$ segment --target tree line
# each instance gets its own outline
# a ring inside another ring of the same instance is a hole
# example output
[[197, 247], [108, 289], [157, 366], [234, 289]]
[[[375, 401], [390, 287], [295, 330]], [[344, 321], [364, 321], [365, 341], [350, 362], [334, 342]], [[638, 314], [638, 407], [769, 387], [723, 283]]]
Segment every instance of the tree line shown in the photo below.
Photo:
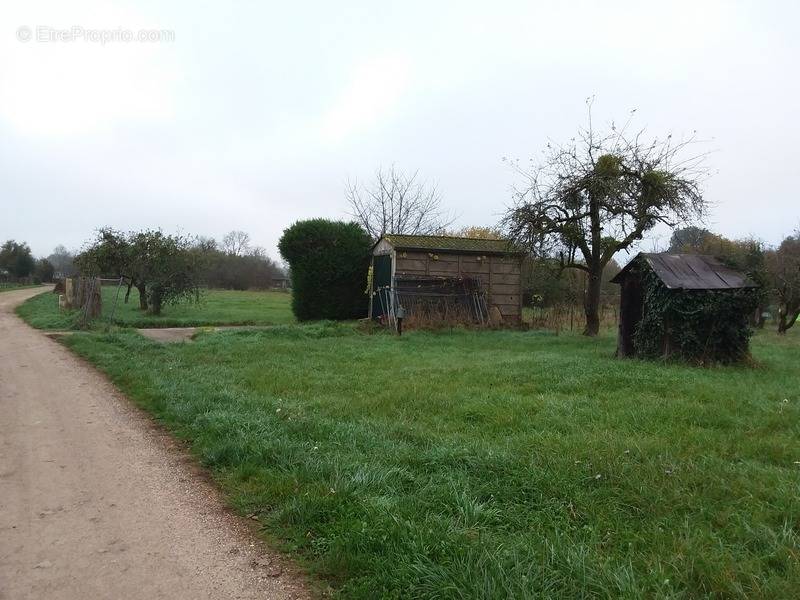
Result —
[[126, 287], [125, 302], [129, 302], [132, 289], [137, 289], [140, 308], [158, 315], [163, 306], [183, 299], [197, 300], [203, 287], [241, 290], [271, 288], [276, 278], [285, 277], [282, 268], [267, 255], [263, 248], [252, 245], [249, 234], [242, 231], [233, 231], [224, 236], [220, 243], [211, 238], [168, 235], [159, 230], [149, 230], [122, 232], [109, 228], [101, 228], [81, 252], [69, 252], [63, 245], [57, 246], [48, 257], [35, 259], [28, 244], [9, 240], [0, 249], [0, 280], [17, 281], [46, 282], [82, 274], [123, 280]]
[[753, 325], [763, 328], [766, 314], [774, 307], [775, 319], [779, 333], [784, 333], [794, 325], [800, 317], [800, 228], [776, 246], [770, 247], [758, 239], [750, 238], [731, 240], [699, 226], [690, 226], [674, 230], [667, 251], [674, 253], [686, 253], [712, 255], [734, 268], [744, 273], [762, 288], [761, 302], [753, 317]]
[[57, 246], [49, 256], [40, 258], [35, 258], [28, 244], [24, 242], [18, 242], [14, 240], [7, 240], [0, 248], [0, 281], [39, 283], [45, 283], [52, 282], [55, 277], [69, 276], [73, 274], [72, 256], [64, 246]]
[[137, 289], [140, 308], [153, 314], [160, 314], [163, 306], [183, 300], [196, 301], [200, 298], [201, 290], [206, 287], [237, 290], [270, 288], [275, 278], [284, 275], [279, 266], [267, 256], [264, 250], [251, 244], [249, 234], [242, 231], [233, 231], [226, 235], [220, 244], [211, 238], [166, 234], [159, 230], [149, 230], [122, 232], [109, 228], [101, 228], [92, 242], [73, 259], [82, 274], [122, 279], [127, 287], [123, 301], [128, 302], [132, 289]]

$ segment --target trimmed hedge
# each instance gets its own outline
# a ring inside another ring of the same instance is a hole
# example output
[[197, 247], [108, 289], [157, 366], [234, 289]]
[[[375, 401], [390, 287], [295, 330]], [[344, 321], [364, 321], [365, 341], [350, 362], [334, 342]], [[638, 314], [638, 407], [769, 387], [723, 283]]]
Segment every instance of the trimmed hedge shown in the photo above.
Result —
[[371, 238], [358, 224], [324, 219], [313, 219], [297, 222], [285, 230], [278, 245], [281, 256], [289, 263], [293, 288], [292, 307], [295, 317], [300, 321], [323, 319], [342, 320], [366, 317], [368, 300], [365, 290], [372, 243]]

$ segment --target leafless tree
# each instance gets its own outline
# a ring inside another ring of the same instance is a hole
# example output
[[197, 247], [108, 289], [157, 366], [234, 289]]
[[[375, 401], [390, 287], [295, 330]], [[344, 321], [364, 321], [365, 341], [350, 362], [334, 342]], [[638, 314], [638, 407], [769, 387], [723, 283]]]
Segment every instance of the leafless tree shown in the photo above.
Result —
[[510, 162], [525, 183], [514, 192], [514, 203], [504, 219], [504, 225], [510, 236], [534, 254], [560, 258], [562, 267], [583, 270], [589, 275], [584, 302], [586, 321], [584, 334], [592, 336], [599, 332], [599, 310], [602, 272], [616, 252], [627, 249], [642, 239], [644, 233], [661, 223], [671, 226], [702, 217], [706, 207], [700, 188], [700, 182], [707, 174], [704, 164], [705, 153], [685, 156], [690, 146], [698, 141], [693, 137], [678, 142], [670, 135], [663, 139], [644, 140], [645, 130], [629, 132], [631, 118], [621, 129], [612, 123], [608, 132], [601, 133], [593, 129], [590, 98], [588, 125], [566, 145], [548, 144], [542, 161], [523, 166], [517, 161]]
[[346, 187], [346, 198], [350, 208], [350, 213], [374, 240], [386, 233], [405, 234], [438, 234], [453, 223], [453, 218], [448, 216], [441, 206], [441, 198], [435, 185], [420, 180], [417, 171], [410, 175], [397, 170], [394, 165], [387, 170], [379, 168], [371, 185], [359, 185], [357, 181], [348, 181]]
[[227, 253], [236, 256], [242, 256], [248, 253], [250, 246], [250, 237], [248, 233], [239, 230], [235, 230], [230, 232], [223, 237], [222, 244], [223, 250]]
[[53, 266], [57, 277], [68, 277], [73, 276], [76, 271], [76, 269], [73, 263], [74, 257], [74, 253], [69, 251], [64, 245], [57, 245], [47, 259]]
[[778, 301], [778, 333], [783, 334], [795, 324], [800, 316], [800, 230], [797, 230], [793, 236], [789, 236], [782, 241], [778, 248], [767, 253], [766, 262], [770, 281]]

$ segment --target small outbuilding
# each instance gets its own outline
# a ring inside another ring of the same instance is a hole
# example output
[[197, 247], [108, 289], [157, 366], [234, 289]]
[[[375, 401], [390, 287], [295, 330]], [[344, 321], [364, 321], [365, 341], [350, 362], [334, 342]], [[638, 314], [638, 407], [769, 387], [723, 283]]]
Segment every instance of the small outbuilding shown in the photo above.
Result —
[[291, 289], [291, 279], [287, 276], [281, 274], [271, 277], [270, 284], [273, 289]]
[[758, 304], [760, 290], [746, 275], [727, 266], [714, 257], [702, 255], [655, 253], [639, 253], [611, 281], [621, 286], [617, 355], [621, 357], [677, 357], [697, 363], [736, 362], [749, 356], [750, 318]]
[[386, 234], [374, 245], [370, 274], [370, 318], [392, 321], [400, 315], [412, 323], [434, 325], [440, 323], [516, 324], [521, 322], [521, 266], [522, 254], [508, 240], [439, 236]]

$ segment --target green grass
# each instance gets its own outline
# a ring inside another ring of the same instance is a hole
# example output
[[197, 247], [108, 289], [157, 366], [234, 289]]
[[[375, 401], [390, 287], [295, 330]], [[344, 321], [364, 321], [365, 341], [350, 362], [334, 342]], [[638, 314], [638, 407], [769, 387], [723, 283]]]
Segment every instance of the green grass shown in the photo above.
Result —
[[[149, 315], [139, 309], [138, 294], [134, 288], [127, 304], [123, 302], [125, 289], [121, 289], [117, 299], [117, 287], [105, 285], [102, 289], [103, 303], [103, 312], [99, 321], [108, 323], [116, 300], [113, 323], [119, 326], [140, 328], [157, 327], [183, 327], [225, 325], [270, 325], [292, 323], [294, 319], [291, 310], [291, 296], [286, 292], [209, 290], [204, 293], [199, 303], [181, 303], [164, 307], [160, 316]], [[23, 319], [36, 328], [52, 330], [68, 330], [75, 325], [77, 313], [58, 309], [58, 297], [54, 294], [43, 294], [29, 300], [18, 307], [17, 312]]]
[[33, 288], [40, 287], [38, 284], [28, 284], [8, 283], [0, 282], [0, 293], [8, 291], [12, 291], [16, 290]]
[[772, 331], [758, 335], [752, 347], [758, 367], [703, 369], [613, 358], [614, 340], [609, 334], [594, 340], [532, 332], [410, 333], [401, 337], [361, 334], [354, 326], [322, 324], [201, 335], [196, 342], [161, 345], [131, 332], [71, 335], [63, 341], [109, 374], [121, 389], [189, 444], [242, 514], [257, 514], [265, 535], [299, 557], [343, 598], [590, 598], [783, 598], [796, 597], [800, 582], [800, 336], [795, 332], [781, 340]]

